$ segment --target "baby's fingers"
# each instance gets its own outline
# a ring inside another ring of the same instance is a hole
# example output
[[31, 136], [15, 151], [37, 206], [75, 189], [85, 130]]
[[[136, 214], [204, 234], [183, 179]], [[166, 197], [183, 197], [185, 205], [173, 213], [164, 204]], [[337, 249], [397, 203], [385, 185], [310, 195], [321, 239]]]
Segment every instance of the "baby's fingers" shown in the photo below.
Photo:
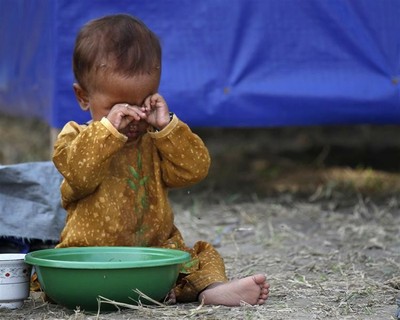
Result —
[[146, 117], [146, 114], [144, 110], [141, 109], [143, 108], [136, 106], [132, 106], [128, 104], [124, 104], [124, 111], [123, 111], [126, 117], [131, 117], [136, 120], [138, 121], [141, 119]]
[[124, 128], [127, 124], [134, 120], [139, 121], [146, 118], [146, 114], [141, 108], [136, 106], [132, 106], [126, 103], [122, 104], [117, 104], [113, 106], [111, 110], [107, 116], [108, 120], [113, 124], [113, 126], [119, 130]]
[[144, 106], [146, 110], [146, 111], [150, 111], [153, 108], [158, 108], [167, 107], [166, 101], [164, 99], [160, 94], [156, 93], [149, 96], [145, 99]]
[[153, 108], [151, 107], [155, 104], [154, 103], [152, 100], [152, 95], [151, 95], [149, 96], [148, 96], [145, 100], [143, 104], [143, 107], [144, 111], [148, 112]]

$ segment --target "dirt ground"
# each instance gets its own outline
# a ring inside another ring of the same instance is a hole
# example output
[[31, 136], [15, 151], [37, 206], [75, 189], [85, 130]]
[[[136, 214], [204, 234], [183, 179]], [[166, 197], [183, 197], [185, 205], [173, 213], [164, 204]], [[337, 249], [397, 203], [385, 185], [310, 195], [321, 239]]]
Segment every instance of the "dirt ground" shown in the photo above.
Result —
[[[194, 129], [209, 147], [213, 162], [208, 178], [195, 187], [171, 192], [171, 198], [175, 211], [177, 223], [189, 244], [201, 239], [213, 243], [224, 257], [229, 277], [236, 278], [259, 272], [265, 273], [271, 285], [270, 298], [265, 305], [253, 307], [245, 305], [235, 308], [189, 304], [159, 307], [134, 307], [110, 313], [91, 314], [80, 310], [69, 310], [42, 301], [41, 297], [33, 294], [21, 310], [0, 310], [0, 319], [213, 319], [395, 319], [396, 301], [400, 287], [400, 146], [400, 128], [393, 126], [336, 126], [332, 127], [241, 129]], [[48, 160], [50, 139], [48, 126], [35, 120], [17, 119], [2, 115], [0, 119], [0, 165], [30, 161]]]

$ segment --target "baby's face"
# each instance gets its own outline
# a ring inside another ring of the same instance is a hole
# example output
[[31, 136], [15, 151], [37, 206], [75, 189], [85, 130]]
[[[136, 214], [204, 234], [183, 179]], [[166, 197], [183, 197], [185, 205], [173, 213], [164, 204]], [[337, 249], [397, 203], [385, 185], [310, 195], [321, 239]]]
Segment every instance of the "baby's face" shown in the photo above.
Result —
[[[131, 77], [126, 77], [115, 74], [106, 74], [96, 81], [96, 90], [89, 94], [89, 104], [93, 121], [97, 121], [107, 116], [113, 106], [119, 104], [127, 103], [132, 106], [142, 106], [146, 98], [150, 95], [158, 92], [160, 77], [159, 71], [152, 74], [135, 75]], [[146, 121], [140, 120], [142, 121], [133, 122], [129, 129], [127, 128], [125, 132], [129, 138], [134, 138], [146, 132], [148, 126]]]

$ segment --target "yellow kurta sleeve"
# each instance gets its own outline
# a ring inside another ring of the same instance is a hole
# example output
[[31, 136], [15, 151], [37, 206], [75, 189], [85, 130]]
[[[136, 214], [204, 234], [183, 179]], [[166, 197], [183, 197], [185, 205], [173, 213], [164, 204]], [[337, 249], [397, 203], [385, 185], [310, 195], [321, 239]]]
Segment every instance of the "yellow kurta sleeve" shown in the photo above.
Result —
[[[62, 201], [65, 203], [76, 201], [91, 193], [99, 186], [109, 170], [109, 165], [113, 155], [123, 147], [127, 139], [114, 128], [112, 126], [106, 118], [99, 122], [94, 122], [87, 126], [80, 126], [73, 122], [68, 123], [60, 134], [55, 145], [55, 151], [53, 157], [53, 162], [57, 168], [64, 177], [65, 181], [62, 186]], [[110, 130], [111, 126], [114, 130]]]
[[200, 181], [207, 176], [210, 164], [210, 157], [208, 151], [203, 142], [198, 136], [192, 133], [190, 129], [185, 123], [180, 122], [175, 115], [169, 125], [160, 132], [150, 133], [150, 135], [154, 140], [155, 145], [161, 157], [161, 168], [165, 184], [169, 187], [187, 187]]

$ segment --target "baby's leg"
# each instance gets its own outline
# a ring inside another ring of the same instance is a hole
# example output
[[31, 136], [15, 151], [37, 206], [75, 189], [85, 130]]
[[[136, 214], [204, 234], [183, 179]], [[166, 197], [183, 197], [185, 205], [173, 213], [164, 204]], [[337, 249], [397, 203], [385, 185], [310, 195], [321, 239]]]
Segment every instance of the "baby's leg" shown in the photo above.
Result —
[[253, 305], [260, 305], [265, 303], [268, 298], [269, 292], [269, 285], [266, 281], [266, 277], [262, 274], [257, 274], [255, 275], [225, 283], [216, 283], [211, 285], [199, 294], [198, 301], [206, 304], [232, 306], [239, 306], [241, 303], [245, 303]]

